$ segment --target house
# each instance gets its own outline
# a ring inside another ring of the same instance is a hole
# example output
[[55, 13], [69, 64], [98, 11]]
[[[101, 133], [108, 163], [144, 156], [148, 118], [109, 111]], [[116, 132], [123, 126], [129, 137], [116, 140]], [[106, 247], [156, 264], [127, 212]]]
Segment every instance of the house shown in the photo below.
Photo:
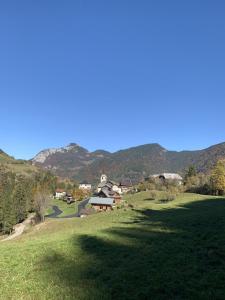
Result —
[[92, 208], [93, 208], [97, 211], [108, 211], [113, 209], [113, 207], [114, 199], [112, 198], [93, 197], [91, 197], [88, 203], [91, 204]]
[[118, 204], [121, 203], [122, 199], [120, 194], [119, 193], [114, 191], [111, 189], [110, 189], [106, 186], [101, 189], [101, 190], [97, 195], [99, 196], [97, 197], [106, 198], [113, 198], [113, 202], [114, 204]]
[[86, 181], [84, 181], [79, 184], [79, 189], [89, 191], [92, 189], [92, 185]]
[[113, 198], [113, 202], [114, 204], [118, 204], [120, 203], [122, 199], [121, 197], [122, 191], [119, 185], [120, 184], [115, 183], [114, 181], [108, 180], [107, 176], [103, 174], [101, 177], [101, 181], [98, 186], [97, 188], [97, 192], [96, 196], [103, 198]]
[[115, 182], [111, 180], [108, 180], [108, 177], [104, 174], [102, 175], [101, 176], [100, 182], [97, 188], [97, 192], [99, 192], [103, 189], [102, 188], [106, 187], [113, 191], [118, 193], [121, 194], [122, 194], [122, 190], [120, 186], [120, 184], [118, 184]]
[[73, 194], [67, 193], [65, 197], [64, 196], [64, 201], [68, 202], [66, 203], [69, 204], [76, 202], [75, 201], [72, 195]]
[[121, 191], [121, 194], [124, 194], [132, 190], [133, 186], [131, 180], [124, 180], [120, 182], [119, 187]]
[[57, 199], [61, 199], [65, 197], [66, 195], [66, 191], [65, 191], [62, 189], [57, 189], [55, 193], [55, 198]]
[[160, 174], [157, 174], [149, 176], [153, 178], [158, 178], [162, 180], [162, 181], [169, 180], [173, 180], [179, 182], [177, 183], [181, 185], [183, 181], [183, 179], [179, 174], [175, 173], [164, 173]]

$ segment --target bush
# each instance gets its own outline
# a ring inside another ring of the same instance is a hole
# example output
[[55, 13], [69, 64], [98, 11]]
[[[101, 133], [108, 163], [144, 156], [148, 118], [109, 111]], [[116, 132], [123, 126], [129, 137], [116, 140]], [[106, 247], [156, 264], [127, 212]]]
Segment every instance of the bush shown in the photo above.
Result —
[[157, 193], [154, 191], [150, 191], [149, 195], [149, 199], [154, 200], [157, 198]]
[[176, 199], [176, 195], [169, 192], [166, 192], [162, 198], [160, 200], [161, 203], [166, 203], [172, 201]]
[[166, 197], [167, 201], [172, 201], [176, 199], [176, 195], [174, 194], [172, 194], [168, 193]]

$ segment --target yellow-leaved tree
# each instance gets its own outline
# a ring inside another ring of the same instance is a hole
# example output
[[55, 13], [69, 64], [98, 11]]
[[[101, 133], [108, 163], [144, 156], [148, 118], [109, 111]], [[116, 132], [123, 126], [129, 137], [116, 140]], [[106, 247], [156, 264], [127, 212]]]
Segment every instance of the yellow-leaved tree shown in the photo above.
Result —
[[225, 160], [219, 160], [213, 169], [211, 173], [211, 182], [212, 188], [216, 195], [223, 195], [225, 192]]

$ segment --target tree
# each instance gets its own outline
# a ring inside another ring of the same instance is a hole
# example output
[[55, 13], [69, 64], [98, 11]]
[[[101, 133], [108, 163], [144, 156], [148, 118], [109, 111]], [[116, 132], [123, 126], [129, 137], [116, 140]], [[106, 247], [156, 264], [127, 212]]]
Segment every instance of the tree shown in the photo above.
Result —
[[189, 166], [188, 170], [186, 171], [185, 178], [185, 182], [188, 178], [196, 176], [197, 174], [195, 166], [191, 165], [193, 166]]
[[78, 201], [81, 201], [82, 200], [90, 194], [88, 192], [81, 189], [74, 189], [72, 193], [74, 199]]
[[17, 223], [22, 221], [26, 218], [27, 214], [27, 205], [29, 194], [29, 189], [28, 189], [26, 180], [21, 174], [16, 180], [14, 188], [13, 197], [14, 204], [15, 208], [16, 218]]
[[48, 192], [49, 191], [44, 190], [39, 188], [36, 192], [34, 196], [34, 208], [37, 215], [40, 219], [42, 221], [44, 221], [45, 212], [47, 208], [49, 205], [51, 198]]
[[211, 173], [210, 181], [211, 183], [212, 188], [216, 195], [220, 195], [224, 194], [225, 190], [225, 160], [219, 160], [216, 165], [213, 169]]

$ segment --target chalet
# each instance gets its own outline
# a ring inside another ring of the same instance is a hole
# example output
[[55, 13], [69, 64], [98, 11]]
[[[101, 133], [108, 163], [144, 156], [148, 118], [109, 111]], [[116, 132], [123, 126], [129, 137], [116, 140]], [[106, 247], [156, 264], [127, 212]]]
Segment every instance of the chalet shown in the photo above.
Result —
[[97, 189], [98, 193], [99, 192], [103, 189], [102, 188], [106, 187], [111, 190], [120, 194], [122, 194], [122, 190], [120, 186], [120, 184], [118, 184], [115, 182], [111, 180], [108, 180], [107, 176], [104, 173], [101, 177], [101, 181], [98, 186]]
[[125, 181], [121, 181], [119, 185], [119, 187], [121, 191], [122, 194], [124, 194], [132, 190], [133, 186], [131, 180], [123, 180]]
[[112, 198], [93, 197], [91, 197], [88, 203], [91, 204], [92, 208], [93, 208], [97, 211], [108, 211], [113, 209], [113, 207], [114, 199]]
[[182, 184], [183, 180], [183, 179], [179, 174], [173, 173], [164, 173], [160, 174], [157, 174], [149, 176], [153, 178], [158, 178], [162, 180], [162, 181], [169, 180], [173, 180], [178, 182], [178, 184]]
[[61, 199], [65, 197], [66, 195], [66, 191], [65, 191], [62, 189], [57, 189], [55, 193], [55, 198], [57, 199]]
[[90, 191], [92, 189], [92, 185], [86, 181], [84, 181], [79, 184], [79, 189], [87, 191]]
[[97, 195], [99, 196], [97, 197], [106, 198], [113, 198], [113, 203], [115, 204], [119, 204], [122, 200], [121, 195], [119, 193], [109, 189], [109, 188], [105, 186], [101, 190]]

